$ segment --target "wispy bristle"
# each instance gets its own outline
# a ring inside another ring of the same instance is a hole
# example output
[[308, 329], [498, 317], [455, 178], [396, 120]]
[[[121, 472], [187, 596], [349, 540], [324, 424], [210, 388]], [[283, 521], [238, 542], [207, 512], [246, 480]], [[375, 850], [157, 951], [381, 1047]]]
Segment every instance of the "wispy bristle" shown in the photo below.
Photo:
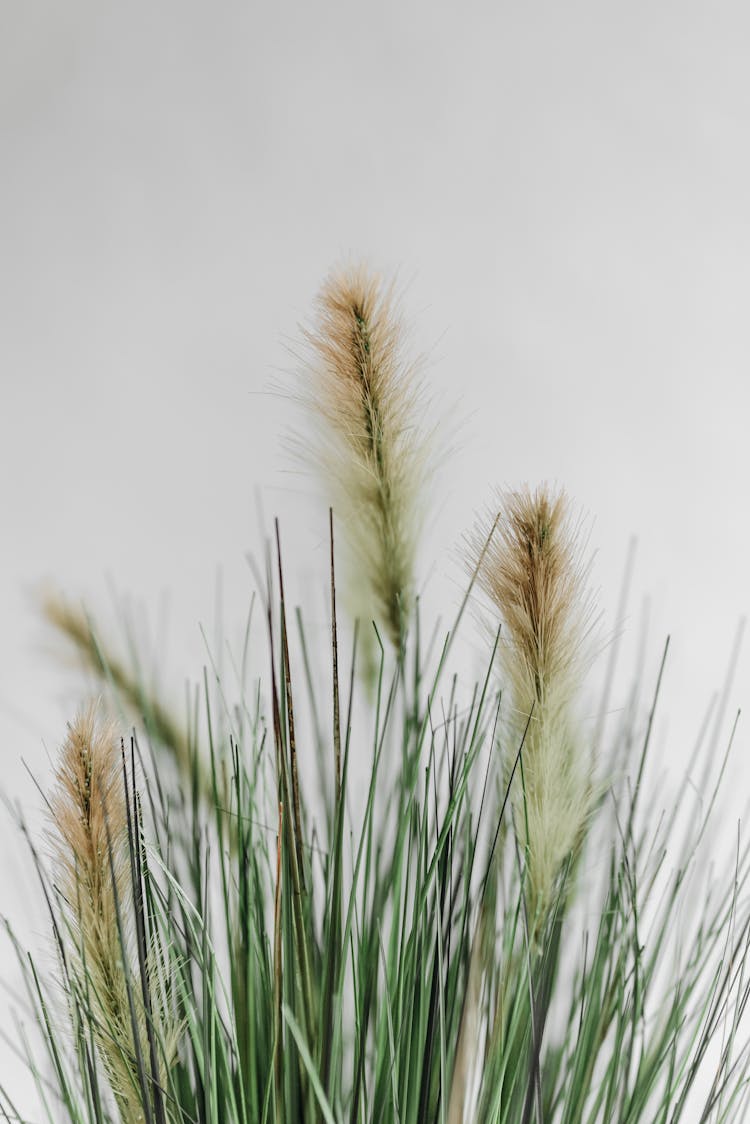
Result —
[[[70, 999], [91, 1013], [98, 1051], [117, 1103], [123, 1124], [139, 1124], [144, 1120], [143, 1081], [139, 1076], [138, 1056], [148, 1059], [145, 1007], [138, 985], [128, 993], [128, 983], [132, 968], [128, 946], [133, 936], [133, 906], [131, 867], [120, 743], [114, 724], [102, 718], [92, 704], [70, 723], [56, 772], [56, 786], [50, 800], [56, 884], [72, 939], [72, 985], [76, 993]], [[160, 1059], [161, 1079], [175, 1047], [174, 1031], [163, 1025], [157, 1027], [165, 1057]], [[160, 1020], [161, 1013], [157, 1000], [151, 1017]], [[154, 998], [158, 1000], [160, 988], [154, 987]]]
[[[586, 588], [587, 567], [582, 560], [580, 539], [565, 494], [542, 487], [498, 494], [500, 516], [479, 567], [478, 582], [502, 616], [506, 641], [501, 647], [502, 671], [512, 696], [512, 718], [508, 758], [513, 760], [528, 720], [521, 761], [521, 774], [514, 786], [514, 819], [527, 856], [528, 874], [537, 908], [548, 904], [562, 864], [579, 846], [590, 812], [594, 788], [591, 774], [593, 763], [576, 718], [575, 706], [586, 662], [585, 642], [592, 622], [592, 600]], [[470, 547], [472, 562], [478, 561], [490, 528], [485, 527], [472, 536]]]
[[404, 357], [404, 328], [395, 310], [393, 289], [361, 266], [335, 271], [324, 284], [316, 300], [317, 323], [304, 335], [312, 349], [311, 380], [303, 396], [323, 422], [322, 447], [314, 453], [326, 473], [334, 511], [343, 528], [352, 557], [352, 596], [354, 612], [381, 622], [397, 650], [401, 651], [414, 595], [415, 554], [422, 521], [420, 499], [425, 483], [425, 441], [417, 414], [420, 392], [414, 363]]

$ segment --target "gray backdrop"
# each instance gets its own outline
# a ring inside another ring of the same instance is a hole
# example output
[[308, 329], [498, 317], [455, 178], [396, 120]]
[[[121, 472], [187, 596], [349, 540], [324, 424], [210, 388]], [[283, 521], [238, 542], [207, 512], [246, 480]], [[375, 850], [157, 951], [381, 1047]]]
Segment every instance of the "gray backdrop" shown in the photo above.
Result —
[[[267, 388], [291, 363], [287, 352], [323, 275], [341, 257], [361, 256], [401, 276], [417, 349], [426, 351], [436, 412], [449, 416], [452, 453], [438, 476], [423, 568], [427, 597], [453, 611], [462, 580], [453, 547], [494, 484], [546, 478], [564, 483], [589, 515], [598, 556], [595, 573], [610, 624], [630, 535], [640, 538], [628, 635], [638, 631], [644, 595], [651, 598], [647, 672], [651, 676], [666, 632], [674, 634], [662, 731], [666, 766], [678, 771], [712, 690], [721, 683], [737, 622], [747, 606], [750, 563], [747, 442], [750, 263], [750, 22], [745, 5], [646, 3], [243, 3], [228, 1], [5, 0], [0, 5], [0, 324], [0, 490], [3, 534], [0, 558], [0, 725], [4, 789], [38, 822], [40, 800], [20, 761], [46, 784], [53, 753], [80, 693], [80, 682], [56, 660], [30, 600], [39, 581], [48, 579], [113, 616], [109, 585], [129, 594], [154, 634], [168, 615], [167, 642], [158, 641], [163, 679], [176, 698], [206, 658], [197, 622], [212, 628], [217, 568], [221, 566], [229, 631], [240, 626], [253, 580], [243, 554], [259, 545], [257, 506], [280, 517], [298, 556], [288, 565], [324, 615], [325, 514], [311, 483], [292, 471], [278, 441], [291, 409]], [[2, 823], [2, 910], [44, 948], [43, 925], [8, 817]], [[749, 699], [746, 658], [732, 689], [732, 706]], [[18, 1076], [19, 1105], [34, 1103], [26, 1082]], [[0, 1044], [0, 1074], [11, 1073], [10, 1054]], [[739, 779], [749, 739], [740, 729]], [[1, 1026], [16, 1039], [10, 1013]]]

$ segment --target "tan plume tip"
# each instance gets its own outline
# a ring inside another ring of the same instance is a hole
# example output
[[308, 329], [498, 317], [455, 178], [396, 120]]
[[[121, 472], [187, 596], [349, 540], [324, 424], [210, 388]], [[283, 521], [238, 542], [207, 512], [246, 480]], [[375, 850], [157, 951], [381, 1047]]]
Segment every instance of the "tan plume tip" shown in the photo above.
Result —
[[[584, 558], [579, 525], [574, 522], [566, 494], [543, 486], [499, 493], [492, 517], [470, 540], [470, 558], [475, 566], [479, 559], [478, 583], [501, 616], [505, 634], [501, 649], [502, 672], [513, 702], [506, 759], [509, 767], [515, 759], [521, 736], [526, 735], [513, 793], [514, 821], [527, 857], [528, 875], [537, 908], [549, 904], [561, 865], [580, 845], [591, 809], [594, 790], [592, 753], [577, 721], [576, 706], [589, 656], [587, 640], [592, 627], [593, 601], [587, 587], [588, 565]], [[497, 525], [488, 542], [490, 528], [497, 517]]]
[[313, 458], [321, 465], [331, 492], [331, 504], [346, 536], [352, 563], [351, 601], [355, 614], [380, 620], [397, 650], [401, 650], [414, 596], [416, 547], [422, 523], [423, 492], [426, 482], [426, 441], [420, 417], [422, 391], [415, 364], [405, 357], [404, 327], [396, 309], [394, 288], [360, 265], [336, 270], [326, 280], [316, 300], [316, 322], [304, 335], [311, 349], [304, 398], [322, 424], [321, 443]]
[[[133, 906], [131, 869], [120, 739], [115, 725], [100, 715], [96, 704], [91, 704], [70, 723], [61, 751], [49, 804], [55, 880], [69, 936], [69, 983], [72, 1002], [87, 1013], [104, 1070], [113, 1091], [123, 1124], [140, 1124], [144, 1119], [142, 1083], [138, 1076], [138, 1053], [148, 1063], [146, 1019], [143, 997], [136, 984], [128, 997], [128, 980], [132, 973]], [[154, 973], [149, 980], [152, 986], [152, 1019], [161, 1045], [160, 1083], [176, 1047], [176, 1034], [160, 1004], [164, 992]]]

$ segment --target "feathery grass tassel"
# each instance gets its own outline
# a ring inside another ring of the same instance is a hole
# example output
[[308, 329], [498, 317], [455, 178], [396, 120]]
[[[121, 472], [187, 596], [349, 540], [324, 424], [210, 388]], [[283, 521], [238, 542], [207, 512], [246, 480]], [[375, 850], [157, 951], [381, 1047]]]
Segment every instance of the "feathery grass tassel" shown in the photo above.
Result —
[[171, 754], [186, 786], [196, 782], [201, 796], [211, 808], [215, 807], [213, 784], [210, 773], [188, 735], [166, 706], [137, 674], [130, 670], [105, 641], [103, 635], [85, 610], [74, 605], [56, 592], [47, 591], [39, 598], [39, 608], [42, 615], [57, 632], [68, 640], [80, 658], [82, 666], [107, 686], [112, 686], [121, 702], [143, 719], [148, 734]]
[[51, 833], [56, 883], [71, 940], [71, 1004], [83, 1011], [85, 1022], [92, 1028], [99, 1056], [115, 1098], [122, 1124], [138, 1124], [153, 1117], [152, 1100], [153, 1078], [149, 1064], [149, 1034], [155, 1034], [163, 1056], [159, 1059], [159, 1085], [176, 1051], [176, 1032], [163, 1011], [161, 982], [154, 977], [150, 999], [152, 1026], [149, 1030], [143, 997], [131, 970], [130, 940], [134, 928], [131, 858], [121, 752], [115, 724], [101, 718], [94, 703], [70, 722], [56, 772], [56, 786], [50, 799]]
[[333, 508], [347, 543], [350, 567], [349, 600], [353, 615], [381, 624], [397, 652], [401, 655], [414, 598], [416, 549], [422, 522], [423, 489], [426, 482], [426, 440], [420, 426], [422, 392], [415, 365], [404, 357], [404, 328], [395, 308], [393, 289], [361, 266], [334, 271], [325, 282], [316, 301], [317, 323], [304, 334], [313, 352], [309, 364], [310, 381], [303, 397], [322, 423], [321, 446], [314, 456], [327, 478]]
[[[527, 725], [521, 765], [513, 785], [514, 824], [526, 858], [531, 919], [539, 925], [554, 898], [556, 882], [565, 861], [579, 849], [592, 809], [595, 787], [592, 780], [593, 756], [577, 721], [576, 706], [587, 662], [587, 639], [591, 631], [593, 604], [586, 584], [588, 565], [582, 560], [580, 537], [565, 494], [542, 486], [499, 494], [500, 520], [479, 568], [479, 584], [503, 619], [506, 641], [501, 650], [502, 671], [513, 701], [508, 756], [511, 761]], [[470, 541], [470, 556], [475, 561], [486, 540], [486, 528], [479, 528]]]

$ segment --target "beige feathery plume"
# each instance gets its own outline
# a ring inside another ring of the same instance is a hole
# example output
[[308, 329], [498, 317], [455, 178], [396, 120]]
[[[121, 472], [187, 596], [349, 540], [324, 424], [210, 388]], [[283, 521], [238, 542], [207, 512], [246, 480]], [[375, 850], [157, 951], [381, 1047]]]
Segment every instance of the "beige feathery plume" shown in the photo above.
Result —
[[[525, 739], [513, 791], [514, 826], [524, 848], [533, 909], [540, 915], [552, 901], [555, 881], [565, 860], [576, 851], [582, 840], [594, 797], [592, 753], [576, 718], [576, 704], [588, 660], [587, 641], [592, 625], [593, 602], [587, 588], [588, 565], [582, 560], [579, 529], [572, 520], [566, 494], [542, 487], [499, 494], [500, 517], [479, 568], [478, 583], [502, 616], [506, 641], [501, 647], [502, 670], [511, 695], [512, 715], [507, 760], [511, 766], [525, 730]], [[487, 540], [487, 528], [478, 530], [470, 540], [470, 558], [476, 562]]]
[[187, 735], [177, 720], [117, 656], [112, 648], [105, 644], [103, 637], [83, 608], [75, 605], [56, 592], [46, 590], [39, 594], [38, 604], [42, 615], [60, 634], [68, 639], [78, 654], [83, 665], [105, 684], [111, 684], [122, 701], [138, 715], [144, 715], [149, 733], [170, 752], [183, 776], [192, 779], [195, 774], [200, 793], [212, 805], [214, 801], [213, 781], [202, 761], [196, 755]]
[[350, 599], [355, 615], [382, 623], [396, 650], [401, 652], [414, 597], [416, 549], [422, 522], [423, 489], [426, 482], [426, 442], [419, 417], [421, 393], [415, 366], [404, 356], [404, 327], [396, 311], [393, 285], [387, 285], [361, 265], [334, 271], [325, 282], [316, 301], [317, 321], [304, 335], [312, 352], [304, 398], [323, 423], [322, 446], [315, 454], [325, 473], [331, 492], [332, 506], [347, 538], [352, 572]]
[[[149, 1048], [143, 997], [128, 949], [133, 937], [133, 895], [120, 741], [114, 724], [101, 718], [93, 704], [70, 722], [56, 772], [56, 785], [50, 799], [51, 831], [56, 885], [72, 940], [66, 947], [70, 950], [69, 979], [92, 1027], [99, 1054], [124, 1124], [140, 1124], [144, 1119], [138, 1056], [140, 1050], [141, 1069], [150, 1081]], [[176, 1032], [162, 1005], [163, 990], [154, 974], [151, 1019], [160, 1043], [158, 1063], [161, 1085], [176, 1048]], [[132, 976], [130, 998], [128, 994], [128, 976]], [[139, 1038], [136, 1046], [134, 1020]]]

